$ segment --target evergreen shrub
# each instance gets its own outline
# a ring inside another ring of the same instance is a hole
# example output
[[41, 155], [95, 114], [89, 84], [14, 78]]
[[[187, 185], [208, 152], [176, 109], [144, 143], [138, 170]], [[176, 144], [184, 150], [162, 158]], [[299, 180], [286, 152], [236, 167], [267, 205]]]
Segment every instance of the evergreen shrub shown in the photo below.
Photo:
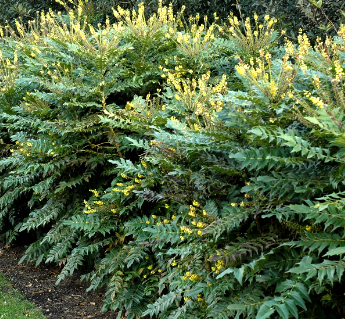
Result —
[[188, 19], [159, 3], [157, 13], [146, 18], [144, 4], [133, 12], [120, 8], [114, 9], [114, 23], [108, 20], [97, 28], [84, 17], [82, 3], [66, 14], [43, 13], [25, 29], [22, 24], [1, 29], [0, 81], [0, 219], [3, 236], [9, 244], [22, 233], [30, 233], [36, 238], [20, 261], [53, 262], [63, 266], [57, 284], [84, 264], [93, 268], [83, 279], [90, 281], [90, 290], [106, 286], [104, 308], [118, 313], [118, 317], [199, 318], [338, 318], [345, 313], [343, 282], [345, 244], [344, 183], [344, 106], [345, 26], [340, 26], [335, 37], [311, 45], [307, 35], [300, 33], [295, 44], [287, 39], [282, 47], [277, 45], [276, 19], [266, 16], [242, 20], [230, 15], [228, 24], [210, 23], [197, 16]]

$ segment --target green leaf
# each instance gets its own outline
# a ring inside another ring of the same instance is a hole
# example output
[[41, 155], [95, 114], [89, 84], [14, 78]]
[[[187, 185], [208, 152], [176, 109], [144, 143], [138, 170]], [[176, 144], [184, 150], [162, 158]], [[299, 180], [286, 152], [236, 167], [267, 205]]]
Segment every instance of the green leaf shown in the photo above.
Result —
[[263, 304], [260, 308], [256, 316], [256, 319], [265, 319], [270, 317], [275, 311], [276, 310], [266, 304]]
[[297, 305], [301, 307], [305, 310], [307, 310], [305, 303], [299, 292], [295, 291], [291, 291], [291, 293], [289, 294], [293, 300], [295, 300]]
[[290, 312], [294, 315], [295, 318], [298, 318], [298, 311], [294, 300], [290, 299], [285, 299], [285, 303]]
[[337, 248], [329, 250], [326, 254], [322, 255], [324, 256], [327, 256], [340, 255], [345, 253], [345, 247], [339, 247]]
[[244, 310], [248, 307], [246, 305], [242, 304], [231, 304], [227, 306], [227, 309], [232, 310]]
[[216, 277], [216, 279], [220, 279], [221, 278], [227, 274], [233, 273], [234, 271], [234, 269], [230, 268], [227, 269], [221, 273]]
[[286, 305], [282, 303], [283, 304], [278, 304], [276, 308], [276, 310], [280, 316], [281, 317], [284, 319], [289, 319], [289, 311]]
[[245, 267], [240, 267], [242, 268], [238, 268], [234, 269], [234, 275], [237, 280], [238, 280], [241, 285], [242, 285], [242, 281], [244, 272], [245, 271]]

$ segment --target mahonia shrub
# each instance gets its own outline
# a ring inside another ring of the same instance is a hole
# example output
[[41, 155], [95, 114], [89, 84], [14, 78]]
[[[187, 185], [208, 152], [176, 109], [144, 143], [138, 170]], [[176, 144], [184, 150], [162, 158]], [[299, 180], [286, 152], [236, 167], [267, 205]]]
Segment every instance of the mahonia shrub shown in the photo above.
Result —
[[157, 12], [147, 17], [143, 4], [136, 10], [113, 8], [114, 24], [109, 19], [96, 27], [85, 17], [85, 2], [66, 14], [43, 12], [26, 27], [16, 21], [16, 30], [8, 26], [1, 29], [0, 82], [0, 148], [0, 228], [9, 244], [23, 232], [32, 234], [35, 239], [20, 261], [54, 262], [63, 266], [57, 284], [87, 262], [94, 269], [82, 278], [90, 281], [90, 290], [106, 286], [104, 310], [111, 310], [127, 318], [149, 317], [168, 318], [338, 318], [345, 313], [342, 275], [344, 271], [344, 140], [345, 26], [339, 28], [337, 37], [317, 42], [313, 48], [307, 37], [300, 32], [296, 45], [286, 39], [284, 46], [276, 47], [278, 33], [274, 30], [275, 18], [254, 16], [254, 26], [248, 18], [242, 22], [232, 14], [228, 20], [230, 24], [211, 23], [196, 16], [185, 19], [182, 12], [174, 14], [172, 6], [165, 7], [159, 1]]
[[[157, 203], [149, 216], [139, 216], [125, 224], [128, 239], [133, 238], [126, 246], [116, 249], [101, 261], [91, 276], [91, 287], [98, 287], [100, 275], [109, 286], [105, 309], [119, 309], [128, 292], [136, 299], [143, 298], [150, 288], [158, 286], [159, 292], [142, 314], [164, 318], [192, 318], [199, 317], [222, 318], [288, 318], [292, 316], [298, 318], [336, 318], [344, 312], [343, 292], [341, 287], [344, 262], [342, 258], [343, 246], [342, 198], [344, 190], [342, 172], [343, 97], [344, 65], [344, 37], [342, 28], [338, 31], [339, 37], [318, 43], [313, 49], [305, 35], [299, 34], [297, 47], [289, 41], [274, 55], [263, 48], [247, 64], [242, 60], [236, 67], [237, 75], [243, 82], [243, 91], [232, 91], [227, 88], [226, 77], [210, 80], [210, 72], [195, 80], [186, 75], [178, 77], [166, 69], [167, 89], [159, 94], [160, 100], [136, 98], [123, 116], [137, 126], [145, 107], [153, 116], [150, 124], [143, 118], [146, 135], [152, 136], [151, 140], [127, 137], [134, 147], [144, 150], [139, 163], [121, 160], [114, 162], [123, 180], [115, 179], [109, 193], [116, 198], [122, 193], [148, 203]], [[118, 128], [118, 114], [111, 112], [100, 120]], [[131, 275], [133, 271], [138, 275], [129, 287], [123, 279], [125, 268]]]

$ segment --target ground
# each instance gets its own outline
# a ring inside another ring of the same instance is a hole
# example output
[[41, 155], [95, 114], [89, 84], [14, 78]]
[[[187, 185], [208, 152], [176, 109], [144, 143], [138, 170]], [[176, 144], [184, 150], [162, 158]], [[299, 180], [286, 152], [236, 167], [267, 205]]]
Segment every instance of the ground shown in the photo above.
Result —
[[24, 253], [26, 247], [18, 245], [5, 248], [4, 244], [0, 244], [0, 272], [10, 281], [14, 288], [24, 293], [29, 300], [35, 303], [47, 318], [54, 319], [89, 319], [93, 318], [100, 319], [116, 319], [115, 313], [101, 313], [104, 295], [102, 291], [90, 292], [86, 292], [88, 285], [84, 282], [80, 282], [80, 272], [71, 277], [63, 281], [59, 285], [55, 285], [56, 277], [59, 273], [60, 269], [56, 266], [43, 264], [37, 267], [33, 264], [22, 263], [18, 266], [18, 262]]

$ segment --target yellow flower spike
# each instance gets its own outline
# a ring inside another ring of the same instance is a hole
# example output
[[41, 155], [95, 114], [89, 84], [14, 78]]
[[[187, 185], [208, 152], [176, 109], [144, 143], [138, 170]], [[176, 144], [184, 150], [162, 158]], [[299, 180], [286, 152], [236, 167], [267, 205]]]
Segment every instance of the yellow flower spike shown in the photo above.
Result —
[[310, 97], [310, 99], [314, 105], [318, 106], [320, 108], [324, 108], [325, 106], [324, 102], [318, 97]]

